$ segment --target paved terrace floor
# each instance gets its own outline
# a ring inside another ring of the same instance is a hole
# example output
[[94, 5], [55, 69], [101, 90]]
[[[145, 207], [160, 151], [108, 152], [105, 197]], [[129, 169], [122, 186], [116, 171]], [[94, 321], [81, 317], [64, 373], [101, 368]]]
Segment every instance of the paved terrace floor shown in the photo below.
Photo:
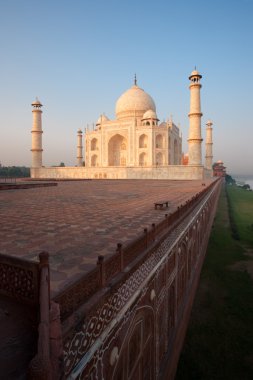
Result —
[[[114, 253], [118, 242], [126, 244], [142, 234], [145, 227], [149, 227], [153, 223], [157, 223], [164, 218], [164, 214], [173, 211], [182, 203], [203, 189], [202, 181], [136, 180], [90, 180], [92, 181], [64, 182], [59, 182], [57, 187], [50, 187], [0, 191], [0, 252], [37, 261], [39, 251], [46, 250], [50, 255], [51, 281], [52, 295], [93, 268], [96, 263], [98, 255], [106, 255]], [[154, 210], [154, 202], [165, 199], [170, 201], [170, 209]], [[212, 180], [205, 180], [206, 185]]]

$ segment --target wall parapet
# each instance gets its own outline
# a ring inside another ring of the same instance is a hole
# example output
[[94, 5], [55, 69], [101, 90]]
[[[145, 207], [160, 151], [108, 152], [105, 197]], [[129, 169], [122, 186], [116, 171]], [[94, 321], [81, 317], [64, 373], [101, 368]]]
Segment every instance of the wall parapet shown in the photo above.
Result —
[[[116, 253], [108, 259], [99, 258], [98, 262], [99, 290], [78, 306], [72, 304], [72, 314], [70, 306], [61, 303], [61, 297], [55, 299], [62, 307], [63, 342], [64, 348], [65, 375], [71, 378], [78, 378], [87, 379], [93, 376], [106, 379], [127, 378], [127, 365], [122, 358], [129, 357], [128, 348], [131, 343], [131, 333], [135, 328], [136, 316], [145, 309], [148, 315], [152, 310], [152, 318], [142, 314], [141, 324], [151, 323], [153, 327], [149, 332], [151, 340], [158, 342], [158, 346], [150, 342], [150, 349], [152, 353], [151, 378], [158, 378], [161, 365], [167, 351], [173, 348], [173, 343], [182, 320], [187, 302], [185, 297], [191, 290], [191, 286], [202, 265], [219, 194], [220, 181], [215, 181], [174, 213], [174, 224], [167, 216], [160, 226], [152, 226], [150, 230], [144, 232], [144, 238], [135, 242], [144, 251], [139, 251], [138, 257], [130, 255], [131, 261], [124, 263], [124, 248], [119, 243]], [[110, 366], [110, 355], [116, 347], [118, 351], [116, 362]], [[103, 363], [102, 368], [97, 361], [98, 356]], [[146, 321], [146, 317], [152, 319], [152, 323]], [[76, 297], [72, 288], [72, 297]], [[148, 234], [149, 243], [146, 247]], [[79, 347], [76, 352], [73, 347]]]
[[29, 261], [22, 258], [6, 255], [0, 253], [0, 294], [20, 302], [32, 305], [37, 305], [39, 298], [39, 263]]
[[60, 304], [61, 308], [61, 317], [63, 321], [70, 314], [102, 288], [109, 285], [113, 278], [122, 273], [130, 271], [131, 265], [136, 265], [147, 255], [149, 250], [154, 248], [157, 242], [161, 243], [171, 231], [177, 227], [183, 219], [187, 217], [209, 191], [215, 186], [215, 181], [181, 205], [173, 212], [169, 214], [165, 214], [165, 219], [156, 225], [152, 224], [150, 228], [144, 228], [143, 235], [134, 240], [125, 247], [121, 242], [118, 243], [114, 253], [110, 257], [98, 256], [97, 267], [79, 280], [65, 289], [54, 298], [54, 301]]
[[113, 254], [108, 257], [99, 256], [97, 267], [77, 282], [50, 301], [50, 285], [48, 259], [48, 254], [40, 254], [40, 263], [33, 262], [0, 254], [0, 278], [0, 294], [29, 305], [40, 311], [39, 328], [38, 353], [30, 367], [34, 379], [59, 379], [65, 377], [71, 379], [88, 379], [92, 378], [111, 379], [133, 379], [137, 371], [141, 378], [150, 378], [155, 379], [164, 378], [162, 374], [166, 373], [166, 378], [173, 379], [179, 354], [187, 324], [187, 320], [204, 258], [222, 181], [218, 178], [208, 186], [203, 186], [203, 190], [178, 208], [175, 212], [165, 215], [164, 220], [145, 229], [142, 236], [126, 246], [119, 242]]
[[31, 168], [31, 177], [34, 179], [110, 179], [168, 179], [187, 180], [210, 178], [212, 173], [200, 165], [160, 165], [158, 166], [125, 167], [124, 166], [100, 167], [51, 167]]

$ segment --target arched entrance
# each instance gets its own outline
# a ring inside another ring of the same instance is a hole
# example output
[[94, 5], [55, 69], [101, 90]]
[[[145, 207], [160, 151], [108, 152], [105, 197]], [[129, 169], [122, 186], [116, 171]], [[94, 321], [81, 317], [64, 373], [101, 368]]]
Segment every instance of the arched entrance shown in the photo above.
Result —
[[111, 166], [126, 166], [127, 158], [127, 142], [126, 138], [121, 135], [117, 134], [110, 139], [108, 145], [108, 165]]

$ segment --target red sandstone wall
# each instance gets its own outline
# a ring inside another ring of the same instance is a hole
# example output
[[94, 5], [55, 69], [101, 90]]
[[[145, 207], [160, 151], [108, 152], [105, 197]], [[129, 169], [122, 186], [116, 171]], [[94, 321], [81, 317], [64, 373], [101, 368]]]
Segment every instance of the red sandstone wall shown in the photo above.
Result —
[[204, 258], [219, 194], [220, 182], [216, 182], [210, 189], [204, 191], [204, 195], [192, 210], [182, 218], [181, 222], [167, 234], [157, 235], [149, 249], [145, 252], [109, 282], [105, 282], [104, 287], [93, 296], [73, 314], [66, 318], [63, 325], [64, 362], [66, 376], [72, 375], [79, 379], [149, 379], [173, 379], [176, 369], [178, 359], [187, 326], [191, 308]]

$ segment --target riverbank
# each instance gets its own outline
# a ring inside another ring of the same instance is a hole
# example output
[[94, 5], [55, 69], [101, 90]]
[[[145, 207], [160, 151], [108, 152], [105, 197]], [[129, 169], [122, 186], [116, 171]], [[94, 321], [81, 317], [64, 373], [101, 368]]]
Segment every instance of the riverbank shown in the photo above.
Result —
[[246, 176], [233, 175], [232, 177], [235, 179], [236, 183], [242, 186], [242, 185], [247, 184], [250, 186], [251, 190], [253, 190], [253, 176], [250, 175]]
[[[176, 380], [210, 380], [227, 379], [232, 380], [245, 379], [252, 379], [253, 367], [253, 331], [252, 327], [253, 315], [253, 193], [242, 189], [236, 186], [227, 186], [227, 193], [230, 201], [228, 205], [225, 189], [221, 193], [218, 209], [209, 243], [206, 259], [204, 264], [187, 334], [177, 371]], [[238, 235], [237, 239], [232, 238], [231, 217]]]

